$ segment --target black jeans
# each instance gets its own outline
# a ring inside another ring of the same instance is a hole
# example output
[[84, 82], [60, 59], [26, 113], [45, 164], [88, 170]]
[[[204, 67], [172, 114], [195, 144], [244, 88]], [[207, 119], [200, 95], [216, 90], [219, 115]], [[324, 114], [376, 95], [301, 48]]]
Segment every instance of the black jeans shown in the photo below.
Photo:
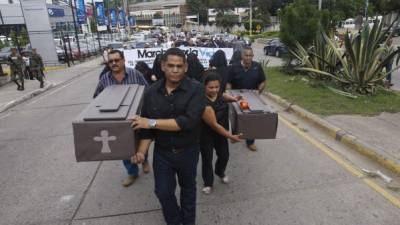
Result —
[[216, 134], [211, 137], [202, 138], [200, 148], [201, 148], [202, 164], [202, 175], [204, 183], [204, 186], [208, 186], [212, 187], [214, 178], [213, 173], [213, 153], [215, 148], [217, 159], [215, 165], [215, 174], [222, 178], [225, 176], [225, 172], [229, 158], [229, 149], [228, 142], [226, 138], [220, 135]]
[[[177, 153], [167, 150], [155, 148], [153, 160], [153, 168], [155, 180], [155, 193], [161, 204], [164, 218], [168, 225], [177, 225], [181, 224], [186, 225], [195, 225], [196, 203], [196, 185], [197, 165], [199, 157], [199, 146], [196, 145], [191, 147], [183, 149], [181, 152]], [[180, 206], [178, 205], [176, 195], [175, 197], [176, 181], [176, 175], [181, 189], [180, 196]]]

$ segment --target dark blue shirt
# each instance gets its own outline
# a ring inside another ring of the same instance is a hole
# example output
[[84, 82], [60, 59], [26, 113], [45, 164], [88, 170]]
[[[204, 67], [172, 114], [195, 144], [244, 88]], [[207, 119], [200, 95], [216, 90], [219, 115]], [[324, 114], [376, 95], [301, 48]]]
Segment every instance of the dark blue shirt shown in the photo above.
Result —
[[232, 85], [232, 89], [250, 89], [257, 90], [259, 85], [266, 80], [266, 77], [262, 67], [259, 63], [253, 61], [250, 68], [246, 71], [245, 69], [241, 63], [241, 62], [236, 63], [232, 65], [229, 71], [228, 82]]
[[112, 71], [109, 71], [102, 76], [101, 77], [93, 97], [95, 98], [107, 87], [113, 85], [119, 84], [124, 85], [133, 84], [144, 85], [148, 85], [147, 81], [146, 80], [140, 72], [134, 69], [130, 68], [125, 68], [125, 75], [120, 83], [115, 78], [112, 73]]

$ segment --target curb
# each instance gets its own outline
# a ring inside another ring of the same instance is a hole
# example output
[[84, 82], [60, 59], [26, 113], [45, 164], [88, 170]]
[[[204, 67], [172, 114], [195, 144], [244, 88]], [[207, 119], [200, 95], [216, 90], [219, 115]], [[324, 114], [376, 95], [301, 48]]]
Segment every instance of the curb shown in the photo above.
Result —
[[294, 112], [298, 116], [304, 119], [308, 122], [311, 123], [327, 134], [331, 137], [347, 146], [352, 149], [378, 163], [382, 166], [391, 171], [397, 175], [400, 175], [400, 164], [386, 156], [378, 152], [379, 148], [371, 145], [359, 139], [348, 132], [336, 126], [316, 115], [298, 106], [291, 103], [277, 95], [275, 95], [269, 92], [263, 92], [265, 96], [281, 106], [285, 108], [285, 110]]
[[38, 89], [31, 92], [27, 94], [9, 102], [4, 105], [5, 106], [0, 107], [0, 113], [4, 112], [9, 109], [16, 106], [17, 105], [32, 98], [53, 88], [57, 87], [73, 80], [82, 75], [82, 73], [80, 73], [66, 80], [59, 83], [52, 83], [48, 81], [46, 83], [50, 84], [49, 85], [41, 89]]
[[49, 84], [44, 87], [45, 88], [34, 90], [27, 94], [9, 102], [0, 108], [0, 113], [1, 113], [17, 105], [34, 97], [35, 96], [47, 91], [48, 90], [56, 86], [54, 83], [46, 82]]

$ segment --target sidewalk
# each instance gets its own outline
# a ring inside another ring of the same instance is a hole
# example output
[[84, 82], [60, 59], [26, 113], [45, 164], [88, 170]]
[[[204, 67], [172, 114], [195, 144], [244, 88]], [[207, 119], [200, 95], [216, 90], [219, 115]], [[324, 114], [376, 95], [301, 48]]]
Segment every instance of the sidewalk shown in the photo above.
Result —
[[45, 72], [46, 80], [44, 88], [40, 88], [38, 80], [25, 80], [25, 91], [18, 91], [15, 84], [13, 82], [0, 86], [0, 113], [5, 111], [13, 107], [18, 104], [27, 100], [52, 88], [62, 84], [76, 77], [83, 75], [94, 68], [101, 67], [102, 58], [100, 56], [89, 61], [70, 67], [64, 69], [56, 70]]

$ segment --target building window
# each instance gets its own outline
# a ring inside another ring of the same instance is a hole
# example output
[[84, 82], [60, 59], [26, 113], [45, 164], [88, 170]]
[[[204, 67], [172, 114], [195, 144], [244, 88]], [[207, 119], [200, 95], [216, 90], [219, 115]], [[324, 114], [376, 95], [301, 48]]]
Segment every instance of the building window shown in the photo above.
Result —
[[13, 4], [15, 2], [12, 0], [8, 0], [8, 2], [9, 4]]

